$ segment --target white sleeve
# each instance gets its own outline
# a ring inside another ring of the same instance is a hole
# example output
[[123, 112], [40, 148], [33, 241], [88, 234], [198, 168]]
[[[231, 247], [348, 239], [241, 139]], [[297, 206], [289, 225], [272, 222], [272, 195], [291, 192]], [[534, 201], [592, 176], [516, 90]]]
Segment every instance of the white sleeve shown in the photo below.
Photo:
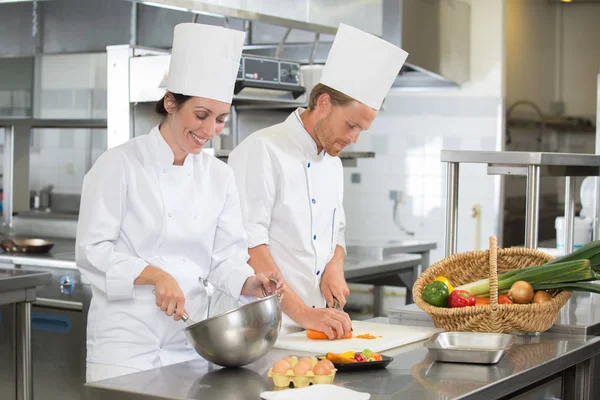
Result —
[[263, 244], [269, 245], [269, 231], [276, 194], [274, 171], [271, 158], [267, 149], [263, 142], [249, 138], [250, 141], [235, 149], [230, 156], [228, 162], [233, 169], [236, 181], [240, 191], [240, 200], [244, 227], [248, 236], [248, 245], [250, 249]]
[[253, 270], [247, 263], [249, 258], [246, 234], [244, 230], [240, 209], [239, 197], [233, 173], [231, 172], [226, 184], [227, 188], [226, 201], [218, 219], [211, 259], [211, 263], [208, 281], [216, 287], [236, 299], [240, 298], [242, 288], [247, 278], [255, 275]]
[[115, 244], [121, 233], [121, 222], [127, 211], [127, 185], [125, 177], [123, 158], [119, 150], [106, 152], [99, 158], [84, 179], [76, 237], [76, 263], [81, 272], [91, 283], [95, 287], [106, 294], [107, 300], [126, 300], [134, 298], [134, 282], [148, 264], [143, 259], [114, 250]]
[[[345, 212], [343, 207], [344, 189], [344, 178], [343, 167], [340, 160], [340, 164], [339, 168], [340, 172], [338, 180], [339, 184], [338, 191], [339, 194], [338, 199], [338, 207], [336, 213], [336, 217], [339, 221], [339, 227], [337, 240], [337, 244], [343, 247], [345, 254], [346, 252], [345, 233], [346, 223]], [[339, 214], [339, 220], [338, 217], [338, 212]]]

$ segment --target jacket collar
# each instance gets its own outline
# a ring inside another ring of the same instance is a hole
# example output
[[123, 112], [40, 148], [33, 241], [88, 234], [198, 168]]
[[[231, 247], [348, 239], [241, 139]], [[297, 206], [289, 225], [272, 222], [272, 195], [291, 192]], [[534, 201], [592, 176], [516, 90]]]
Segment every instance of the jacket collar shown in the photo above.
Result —
[[[149, 144], [154, 157], [156, 163], [163, 167], [168, 166], [173, 166], [174, 160], [174, 155], [173, 151], [163, 138], [157, 125], [151, 130]], [[185, 159], [183, 166], [187, 167], [193, 164], [194, 155], [188, 154]]]
[[305, 154], [306, 155], [312, 157], [323, 156], [327, 153], [323, 150], [319, 153], [317, 153], [318, 149], [315, 141], [305, 128], [299, 115], [306, 110], [303, 108], [297, 108], [286, 120], [286, 124], [290, 133], [292, 138]]

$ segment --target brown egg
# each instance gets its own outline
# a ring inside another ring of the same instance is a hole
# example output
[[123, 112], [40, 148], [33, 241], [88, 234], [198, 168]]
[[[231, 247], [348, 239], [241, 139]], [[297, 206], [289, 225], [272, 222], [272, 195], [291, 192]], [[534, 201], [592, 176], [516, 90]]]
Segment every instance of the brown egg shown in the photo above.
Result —
[[327, 364], [330, 370], [335, 369], [335, 367], [333, 363], [329, 360], [328, 359], [324, 359], [319, 362], [321, 362]]
[[291, 368], [288, 362], [284, 359], [283, 360], [279, 360], [274, 364], [272, 369], [274, 374], [275, 373], [280, 374], [285, 374], [288, 370], [292, 369]]
[[331, 371], [326, 363], [320, 362], [314, 366], [313, 371], [314, 375], [319, 376], [323, 376], [330, 375]]
[[292, 366], [292, 363], [291, 358], [287, 357], [286, 357], [281, 360], [286, 360], [284, 361], [288, 362], [289, 365]]
[[311, 357], [304, 357], [299, 359], [299, 362], [306, 362], [310, 367], [311, 365]]
[[293, 369], [294, 374], [297, 375], [302, 376], [306, 375], [309, 370], [310, 372], [310, 366], [308, 363], [304, 362], [297, 362], [299, 363], [295, 365]]

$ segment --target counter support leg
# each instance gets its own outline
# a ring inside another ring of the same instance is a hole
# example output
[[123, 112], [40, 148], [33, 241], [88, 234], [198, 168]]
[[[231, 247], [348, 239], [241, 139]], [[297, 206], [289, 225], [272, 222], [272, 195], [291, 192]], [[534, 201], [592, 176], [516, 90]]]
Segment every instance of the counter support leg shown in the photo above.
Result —
[[447, 165], [447, 188], [446, 211], [446, 234], [445, 253], [446, 257], [455, 254], [457, 250], [457, 229], [458, 207], [459, 170], [459, 163], [453, 162], [449, 162]]
[[574, 225], [575, 203], [576, 177], [572, 177], [566, 176], [565, 203], [564, 235], [564, 251], [566, 255], [572, 252], [574, 248]]
[[19, 336], [17, 340], [19, 344], [18, 346], [17, 355], [20, 359], [20, 370], [17, 374], [20, 378], [17, 383], [18, 391], [21, 394], [20, 399], [25, 400], [33, 400], [33, 394], [32, 365], [31, 348], [32, 344], [31, 339], [31, 302], [23, 302], [17, 304], [18, 316]]
[[384, 291], [384, 287], [381, 285], [374, 285], [373, 290], [374, 300], [373, 305], [373, 309], [374, 317], [378, 317], [383, 316], [383, 311]]
[[538, 229], [539, 207], [540, 179], [540, 167], [535, 165], [528, 165], [527, 182], [526, 205], [525, 237], [525, 248], [537, 248], [538, 242]]

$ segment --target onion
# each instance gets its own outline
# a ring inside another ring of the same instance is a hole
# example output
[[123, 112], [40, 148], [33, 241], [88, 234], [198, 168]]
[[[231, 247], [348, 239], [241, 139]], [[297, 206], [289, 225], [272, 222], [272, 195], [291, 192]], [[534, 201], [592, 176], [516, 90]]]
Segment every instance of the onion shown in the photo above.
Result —
[[517, 281], [512, 285], [510, 290], [508, 294], [513, 300], [516, 304], [527, 304], [531, 302], [534, 296], [534, 292], [532, 286], [528, 282], [522, 281]]
[[532, 303], [540, 303], [551, 300], [553, 298], [552, 297], [548, 292], [541, 290], [535, 293]]

